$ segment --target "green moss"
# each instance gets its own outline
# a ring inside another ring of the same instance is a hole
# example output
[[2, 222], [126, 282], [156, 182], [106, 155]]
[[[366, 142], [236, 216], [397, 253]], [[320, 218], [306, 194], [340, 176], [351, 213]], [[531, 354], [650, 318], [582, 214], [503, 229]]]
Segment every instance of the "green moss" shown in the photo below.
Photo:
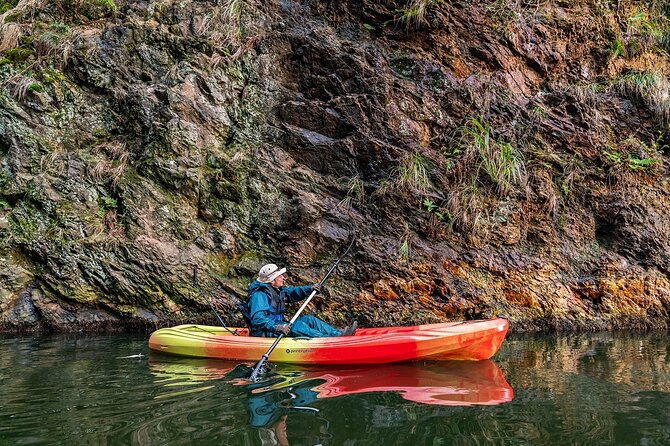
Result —
[[413, 78], [415, 74], [416, 64], [413, 60], [408, 57], [404, 56], [393, 58], [390, 62], [391, 67], [395, 73], [404, 78]]
[[87, 18], [92, 20], [96, 20], [116, 13], [118, 9], [116, 3], [112, 0], [86, 0], [81, 6], [81, 13]]
[[98, 204], [101, 206], [96, 215], [100, 217], [104, 216], [107, 210], [114, 209], [118, 208], [118, 201], [111, 197], [103, 196], [98, 199]]
[[10, 231], [14, 239], [27, 243], [31, 243], [38, 239], [40, 228], [40, 222], [44, 220], [40, 212], [36, 209], [29, 205], [22, 203], [12, 211], [10, 221]]
[[48, 84], [55, 84], [66, 80], [65, 75], [59, 70], [51, 66], [43, 69], [42, 74], [44, 82]]
[[109, 197], [102, 197], [101, 202], [102, 200], [102, 206], [106, 209], [115, 209], [118, 207], [118, 203], [116, 199]]
[[70, 27], [66, 24], [58, 22], [53, 23], [49, 24], [49, 28], [53, 30], [58, 32], [65, 33], [69, 31]]
[[7, 50], [4, 54], [5, 58], [12, 63], [16, 64], [24, 62], [31, 58], [35, 56], [35, 51], [31, 49], [21, 48], [15, 48]]
[[114, 1], [115, 0], [89, 0], [90, 3], [96, 6], [98, 6], [106, 9], [111, 12], [116, 12], [118, 8]]
[[93, 136], [94, 136], [97, 138], [104, 138], [108, 136], [109, 136], [109, 132], [106, 130], [102, 128], [94, 128], [92, 132]]
[[6, 187], [11, 184], [11, 177], [9, 173], [4, 169], [0, 169], [0, 192], [5, 192]]
[[18, 0], [2, 0], [4, 1], [0, 1], [0, 14], [5, 12], [13, 8], [18, 4]]

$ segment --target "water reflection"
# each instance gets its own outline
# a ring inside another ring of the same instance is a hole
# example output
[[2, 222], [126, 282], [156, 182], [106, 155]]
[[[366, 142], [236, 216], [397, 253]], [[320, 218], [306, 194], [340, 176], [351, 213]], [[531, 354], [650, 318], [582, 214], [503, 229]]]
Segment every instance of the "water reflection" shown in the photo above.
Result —
[[374, 392], [396, 392], [405, 400], [428, 404], [452, 406], [491, 405], [512, 401], [513, 391], [505, 379], [499, 367], [492, 360], [480, 362], [448, 362], [415, 364], [411, 363], [388, 365], [316, 368], [296, 368], [289, 365], [280, 366], [271, 384], [252, 390], [254, 394], [295, 387], [308, 386], [314, 394], [314, 399], [336, 397], [345, 395]]
[[386, 445], [585, 445], [670, 445], [670, 342], [664, 333], [611, 333], [508, 338], [492, 363], [426, 363], [368, 367], [321, 368], [278, 365], [266, 382], [252, 384], [240, 378], [249, 370], [223, 361], [157, 356], [127, 357], [148, 352], [145, 335], [87, 335], [0, 337], [0, 444], [79, 444], [196, 446], [218, 444], [258, 446], [263, 444]]
[[268, 375], [266, 380], [254, 384], [245, 379], [249, 372], [248, 367], [241, 367], [234, 363], [216, 360], [167, 358], [161, 357], [150, 359], [150, 367], [158, 382], [164, 385], [168, 391], [156, 397], [163, 398], [208, 389], [207, 380], [222, 379], [246, 390], [250, 425], [255, 428], [270, 428], [273, 437], [279, 441], [286, 429], [282, 427], [290, 414], [310, 415], [317, 424], [311, 432], [320, 432], [329, 423], [319, 415], [318, 400], [372, 392], [393, 392], [406, 400], [430, 405], [453, 406], [494, 405], [513, 400], [513, 391], [499, 368], [493, 361], [463, 362], [416, 363], [368, 366], [331, 367], [309, 367], [279, 364]]

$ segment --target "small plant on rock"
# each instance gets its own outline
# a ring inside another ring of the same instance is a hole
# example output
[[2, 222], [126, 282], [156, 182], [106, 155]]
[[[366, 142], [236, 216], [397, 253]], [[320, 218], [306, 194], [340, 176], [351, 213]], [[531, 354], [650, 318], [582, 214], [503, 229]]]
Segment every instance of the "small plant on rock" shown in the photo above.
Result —
[[401, 243], [398, 249], [398, 256], [401, 261], [408, 263], [411, 255], [411, 240], [410, 242], [411, 234], [408, 226], [406, 222], [404, 232], [401, 238]]
[[429, 171], [431, 168], [431, 163], [425, 156], [420, 153], [416, 153], [404, 158], [399, 165], [395, 166], [390, 172], [394, 175], [396, 184], [401, 187], [417, 189], [421, 192], [425, 192], [430, 185]]
[[412, 27], [418, 28], [427, 22], [426, 15], [429, 8], [443, 4], [446, 0], [410, 0], [407, 7], [399, 10], [400, 14], [399, 21], [404, 23], [408, 29]]
[[346, 209], [350, 209], [353, 203], [363, 203], [365, 196], [364, 186], [362, 182], [359, 177], [353, 177], [348, 181], [347, 188], [347, 193], [345, 197], [339, 202], [337, 206], [341, 206]]
[[625, 48], [623, 43], [620, 39], [616, 38], [611, 43], [609, 49], [609, 53], [611, 58], [614, 59], [625, 55]]
[[442, 231], [443, 227], [450, 224], [453, 219], [453, 214], [446, 209], [439, 206], [432, 200], [426, 197], [423, 201], [424, 208], [429, 215], [426, 230], [429, 237], [434, 239], [438, 237]]
[[649, 146], [635, 137], [630, 137], [621, 143], [621, 147], [609, 147], [603, 150], [602, 153], [607, 163], [610, 167], [623, 173], [626, 169], [631, 172], [649, 172], [653, 170], [655, 166], [659, 164], [658, 156], [659, 152], [655, 142]]
[[525, 177], [525, 167], [522, 156], [517, 149], [508, 142], [500, 142], [495, 140], [492, 135], [492, 127], [480, 120], [475, 118], [468, 124], [461, 128], [462, 134], [469, 139], [469, 150], [474, 153], [477, 160], [477, 170], [485, 173], [501, 195], [509, 193], [515, 184], [521, 184]]

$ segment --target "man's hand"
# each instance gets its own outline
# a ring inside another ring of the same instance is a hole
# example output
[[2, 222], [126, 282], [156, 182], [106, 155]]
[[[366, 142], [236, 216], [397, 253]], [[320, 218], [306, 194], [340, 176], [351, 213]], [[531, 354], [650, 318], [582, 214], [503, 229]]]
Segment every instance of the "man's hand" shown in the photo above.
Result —
[[291, 331], [291, 329], [289, 325], [287, 324], [278, 324], [280, 325], [276, 325], [274, 329], [276, 333], [282, 333], [285, 335], [289, 335]]
[[313, 290], [319, 293], [322, 291], [322, 288], [320, 284], [318, 283], [313, 285], [312, 286]]

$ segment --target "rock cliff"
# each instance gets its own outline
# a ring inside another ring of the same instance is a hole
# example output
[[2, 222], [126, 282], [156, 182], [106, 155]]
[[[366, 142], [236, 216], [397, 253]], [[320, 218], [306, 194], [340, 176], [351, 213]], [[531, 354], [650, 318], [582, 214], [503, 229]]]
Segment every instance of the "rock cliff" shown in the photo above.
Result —
[[422, 0], [220, 0], [216, 1], [12, 0], [0, 4], [0, 326], [6, 330], [150, 327], [184, 321], [215, 321], [207, 301], [212, 301], [228, 324], [242, 323], [234, 305], [263, 263], [287, 264], [293, 284], [316, 282], [349, 239], [356, 238], [353, 250], [311, 310], [337, 326], [356, 318], [362, 326], [420, 323], [506, 314], [515, 331], [667, 327], [670, 308], [669, 66], [670, 8], [664, 1]]

